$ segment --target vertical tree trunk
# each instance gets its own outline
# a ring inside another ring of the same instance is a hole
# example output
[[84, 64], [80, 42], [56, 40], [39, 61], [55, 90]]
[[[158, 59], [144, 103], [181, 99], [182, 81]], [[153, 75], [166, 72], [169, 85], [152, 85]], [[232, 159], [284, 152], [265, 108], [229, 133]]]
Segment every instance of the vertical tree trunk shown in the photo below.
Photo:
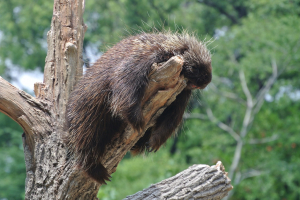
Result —
[[[19, 90], [0, 77], [0, 111], [4, 113], [21, 125], [24, 131], [23, 138], [24, 149], [26, 168], [26, 180], [25, 199], [73, 199], [97, 199], [96, 195], [100, 185], [90, 179], [70, 162], [66, 162], [66, 148], [62, 139], [63, 135], [67, 134], [64, 129], [66, 106], [69, 95], [78, 79], [82, 74], [82, 52], [83, 40], [86, 27], [83, 22], [82, 17], [84, 9], [84, 0], [54, 0], [53, 16], [51, 24], [51, 29], [48, 33], [48, 50], [44, 73], [44, 82], [35, 84], [35, 92], [36, 98], [31, 96], [23, 91]], [[145, 130], [154, 124], [157, 117], [162, 113], [164, 109], [174, 101], [176, 97], [186, 86], [186, 80], [180, 74], [184, 62], [180, 56], [172, 58], [164, 64], [153, 64], [153, 70], [151, 74], [149, 86], [146, 91], [143, 101], [143, 111], [147, 124]], [[129, 126], [125, 128], [122, 137], [118, 138], [104, 154], [103, 163], [110, 173], [114, 172], [119, 162], [124, 156], [143, 134], [139, 134], [133, 130]], [[230, 184], [225, 175], [226, 189], [231, 188], [228, 184]], [[165, 88], [161, 91], [159, 88]], [[222, 173], [226, 175], [224, 171]]]
[[[54, 0], [53, 14], [50, 31], [48, 33], [48, 50], [44, 73], [44, 82], [35, 84], [35, 88], [36, 100], [41, 102], [45, 108], [38, 111], [40, 115], [30, 116], [31, 119], [45, 119], [39, 123], [40, 127], [30, 133], [25, 129], [24, 146], [25, 158], [27, 175], [26, 182], [26, 199], [75, 199], [79, 197], [83, 199], [95, 199], [99, 187], [71, 166], [66, 164], [66, 150], [62, 140], [64, 123], [65, 119], [66, 105], [70, 93], [77, 80], [82, 74], [82, 51], [84, 34], [86, 30], [82, 17], [84, 10], [84, 0]], [[29, 143], [28, 138], [33, 138]]]

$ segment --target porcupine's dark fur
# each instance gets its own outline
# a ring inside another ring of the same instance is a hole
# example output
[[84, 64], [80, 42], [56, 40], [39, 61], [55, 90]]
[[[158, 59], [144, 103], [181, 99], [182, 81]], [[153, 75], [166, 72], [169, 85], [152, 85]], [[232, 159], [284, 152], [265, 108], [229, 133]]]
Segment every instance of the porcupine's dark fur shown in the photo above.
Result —
[[172, 134], [179, 125], [191, 94], [191, 90], [195, 88], [203, 89], [211, 80], [211, 56], [204, 43], [200, 42], [194, 37], [187, 34], [157, 33], [143, 33], [123, 40], [111, 48], [104, 54], [100, 58], [93, 66], [88, 69], [86, 73], [80, 80], [71, 94], [67, 108], [67, 118], [69, 129], [69, 134], [66, 139], [67, 146], [70, 153], [75, 159], [76, 164], [92, 178], [100, 183], [104, 183], [110, 176], [105, 168], [101, 163], [101, 158], [106, 147], [129, 123], [135, 130], [142, 130], [145, 125], [142, 113], [141, 102], [148, 83], [148, 77], [152, 64], [164, 62], [174, 55], [182, 55], [184, 59], [184, 65], [181, 73], [188, 79], [188, 86], [177, 96], [175, 101], [169, 106], [165, 110], [157, 120], [157, 123], [146, 131], [145, 135], [136, 143], [132, 150], [135, 153], [139, 153], [145, 150], [152, 151], [158, 150]]

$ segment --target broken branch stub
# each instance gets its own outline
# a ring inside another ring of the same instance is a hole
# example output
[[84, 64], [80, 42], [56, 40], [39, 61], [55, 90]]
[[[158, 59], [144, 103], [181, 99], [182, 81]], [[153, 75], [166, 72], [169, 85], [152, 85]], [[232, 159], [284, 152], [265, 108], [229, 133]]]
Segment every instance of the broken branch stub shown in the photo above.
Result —
[[194, 165], [172, 177], [164, 180], [145, 189], [127, 197], [123, 200], [160, 200], [164, 199], [173, 200], [189, 199], [198, 200], [217, 200], [221, 199], [227, 195], [229, 191], [233, 189], [231, 181], [228, 177], [224, 167], [222, 163], [219, 160], [216, 165], [211, 166], [205, 165]]

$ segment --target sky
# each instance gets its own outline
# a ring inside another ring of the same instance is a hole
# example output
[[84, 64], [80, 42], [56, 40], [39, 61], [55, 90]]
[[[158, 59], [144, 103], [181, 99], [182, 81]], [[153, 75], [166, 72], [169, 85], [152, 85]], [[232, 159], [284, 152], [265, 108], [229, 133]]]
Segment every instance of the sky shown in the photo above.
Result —
[[43, 82], [43, 74], [40, 69], [30, 70], [26, 70], [26, 71], [17, 67], [10, 67], [10, 75], [12, 79], [11, 80], [11, 84], [18, 88], [22, 90], [24, 90], [31, 94], [35, 93], [34, 92], [34, 83], [39, 82]]
[[[38, 68], [37, 68], [33, 70], [25, 70], [19, 67], [13, 65], [11, 61], [6, 60], [6, 65], [9, 69], [9, 75], [11, 78], [10, 83], [19, 89], [24, 90], [29, 93], [32, 94], [34, 93], [34, 83], [39, 82], [43, 82], [43, 72]], [[95, 46], [90, 46], [86, 48], [87, 59], [88, 58], [90, 63], [94, 63], [102, 54], [102, 53], [97, 51], [97, 47]], [[83, 69], [85, 73], [85, 69], [86, 71], [85, 65]]]

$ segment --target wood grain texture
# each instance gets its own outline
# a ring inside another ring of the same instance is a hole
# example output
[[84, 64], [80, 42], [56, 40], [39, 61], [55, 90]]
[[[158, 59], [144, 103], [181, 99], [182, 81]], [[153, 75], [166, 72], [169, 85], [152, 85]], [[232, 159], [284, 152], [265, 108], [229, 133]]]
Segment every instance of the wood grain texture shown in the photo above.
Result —
[[217, 200], [221, 199], [227, 195], [230, 190], [232, 190], [231, 181], [228, 177], [224, 167], [220, 161], [216, 165], [212, 166], [204, 165], [194, 165], [172, 177], [164, 180], [156, 184], [151, 185], [150, 187], [143, 190], [127, 197], [123, 200], [160, 200], [164, 199], [173, 200], [185, 199], [194, 200]]

